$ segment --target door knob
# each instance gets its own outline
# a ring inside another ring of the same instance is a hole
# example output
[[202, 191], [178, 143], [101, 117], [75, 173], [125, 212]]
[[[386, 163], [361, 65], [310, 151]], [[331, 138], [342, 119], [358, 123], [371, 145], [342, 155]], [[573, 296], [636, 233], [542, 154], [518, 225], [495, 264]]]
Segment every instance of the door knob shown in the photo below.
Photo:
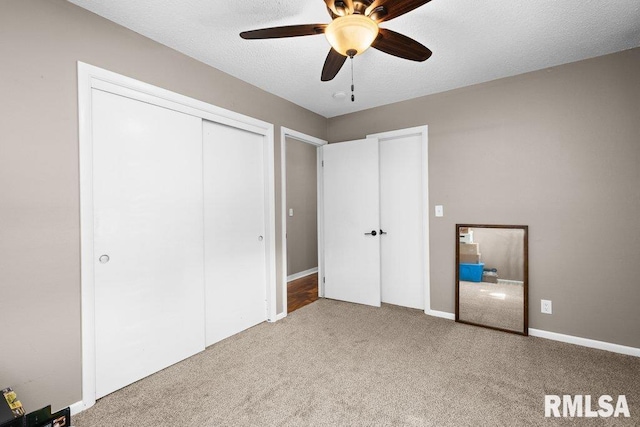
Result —
[[376, 236], [377, 234], [378, 233], [374, 230], [373, 230], [369, 233], [365, 233], [365, 235], [369, 235]]
[[110, 258], [108, 255], [103, 255], [99, 257], [99, 262], [103, 264], [105, 264], [109, 262]]
[[263, 236], [259, 235], [261, 236], [258, 236], [258, 241], [263, 241]]
[[380, 233], [380, 235], [386, 235], [387, 233], [388, 232], [384, 232], [381, 228]]

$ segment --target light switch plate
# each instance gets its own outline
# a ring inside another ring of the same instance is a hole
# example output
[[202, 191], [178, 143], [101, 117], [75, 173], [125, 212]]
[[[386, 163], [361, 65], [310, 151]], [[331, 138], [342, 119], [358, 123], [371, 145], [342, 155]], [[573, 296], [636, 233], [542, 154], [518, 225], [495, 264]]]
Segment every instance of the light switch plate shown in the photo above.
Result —
[[438, 217], [442, 217], [444, 216], [443, 205], [436, 205], [435, 208], [435, 216]]

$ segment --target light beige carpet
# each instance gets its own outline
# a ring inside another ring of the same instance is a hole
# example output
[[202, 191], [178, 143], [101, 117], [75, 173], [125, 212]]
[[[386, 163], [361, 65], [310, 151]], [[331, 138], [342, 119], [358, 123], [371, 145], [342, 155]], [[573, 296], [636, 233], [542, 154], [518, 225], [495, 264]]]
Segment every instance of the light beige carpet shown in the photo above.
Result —
[[[640, 359], [547, 340], [504, 333], [427, 316], [421, 311], [386, 305], [376, 308], [328, 300], [320, 300], [273, 324], [262, 324], [210, 347], [206, 351], [101, 399], [95, 406], [73, 418], [75, 427], [106, 426], [422, 426], [640, 425]], [[632, 415], [631, 419], [544, 419], [544, 394], [626, 395]]]

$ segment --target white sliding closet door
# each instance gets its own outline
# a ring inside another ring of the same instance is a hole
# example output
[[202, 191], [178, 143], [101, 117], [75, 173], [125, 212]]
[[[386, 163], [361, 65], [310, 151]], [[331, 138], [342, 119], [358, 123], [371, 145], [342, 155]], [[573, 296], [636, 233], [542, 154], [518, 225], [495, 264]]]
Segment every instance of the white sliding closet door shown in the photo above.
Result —
[[266, 226], [264, 164], [264, 136], [204, 120], [204, 148], [205, 254], [206, 309], [206, 345], [210, 345], [266, 320], [267, 316], [266, 289], [266, 257], [265, 238]]
[[96, 398], [101, 397], [203, 350], [205, 342], [203, 255], [202, 146], [202, 119], [95, 89], [92, 93], [94, 212], [96, 376]]
[[324, 297], [374, 306], [380, 306], [381, 299], [380, 294], [379, 174], [378, 143], [377, 139], [366, 139], [322, 146], [323, 158], [324, 237], [325, 262], [324, 267]]
[[424, 309], [424, 299], [423, 269], [425, 254], [423, 248], [423, 202], [422, 179], [422, 138], [421, 134], [406, 136], [400, 136], [387, 139], [380, 138], [380, 225], [386, 234], [381, 236], [381, 296], [382, 302], [408, 307]]

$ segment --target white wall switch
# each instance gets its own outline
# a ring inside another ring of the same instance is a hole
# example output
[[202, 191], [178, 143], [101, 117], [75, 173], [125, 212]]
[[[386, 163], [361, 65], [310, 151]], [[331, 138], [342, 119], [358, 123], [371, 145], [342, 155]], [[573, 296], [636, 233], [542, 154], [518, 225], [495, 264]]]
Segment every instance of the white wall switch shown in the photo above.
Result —
[[550, 300], [541, 300], [541, 313], [548, 314], [552, 314], [552, 301]]
[[289, 216], [292, 217], [294, 216], [294, 212], [292, 208], [290, 208], [289, 211]]
[[442, 217], [444, 216], [443, 205], [436, 205], [435, 208], [435, 216], [438, 217]]

